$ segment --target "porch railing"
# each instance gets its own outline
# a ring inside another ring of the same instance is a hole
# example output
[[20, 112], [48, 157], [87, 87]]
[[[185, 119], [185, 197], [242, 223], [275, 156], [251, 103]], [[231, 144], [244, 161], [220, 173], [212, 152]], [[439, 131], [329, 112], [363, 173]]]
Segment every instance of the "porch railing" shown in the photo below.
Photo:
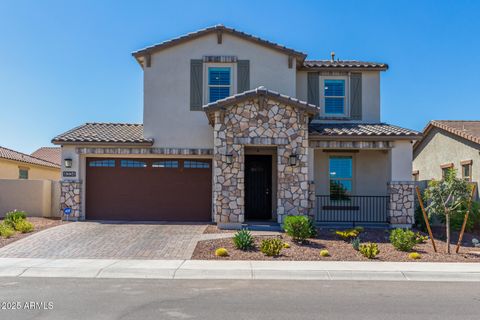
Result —
[[388, 207], [389, 201], [389, 196], [357, 196], [343, 195], [339, 196], [329, 195], [316, 195], [316, 218], [317, 222], [352, 222], [350, 223], [362, 222], [383, 223], [387, 222]]

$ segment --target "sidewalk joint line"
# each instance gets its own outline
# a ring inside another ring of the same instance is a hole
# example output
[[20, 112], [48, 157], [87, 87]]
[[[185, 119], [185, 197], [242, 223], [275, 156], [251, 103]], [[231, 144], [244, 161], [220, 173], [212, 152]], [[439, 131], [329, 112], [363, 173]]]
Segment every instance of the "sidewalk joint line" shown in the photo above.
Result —
[[180, 265], [174, 270], [172, 277], [172, 279], [176, 279], [176, 274], [178, 270], [182, 267], [187, 260], [185, 258]]

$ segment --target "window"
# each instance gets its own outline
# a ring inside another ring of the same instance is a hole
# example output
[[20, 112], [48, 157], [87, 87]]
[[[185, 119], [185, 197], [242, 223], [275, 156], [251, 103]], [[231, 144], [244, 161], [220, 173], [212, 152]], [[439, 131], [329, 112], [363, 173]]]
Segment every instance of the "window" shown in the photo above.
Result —
[[28, 168], [19, 168], [19, 179], [28, 179]]
[[89, 167], [115, 167], [115, 160], [109, 159], [107, 160], [94, 160], [89, 162]]
[[232, 95], [232, 84], [231, 67], [208, 67], [208, 102], [212, 102], [228, 97]]
[[178, 161], [176, 160], [168, 160], [164, 161], [161, 161], [153, 162], [152, 167], [155, 168], [178, 168]]
[[446, 176], [450, 169], [453, 169], [454, 166], [453, 163], [446, 163], [448, 164], [444, 164], [440, 166], [442, 171], [442, 180], [444, 180]]
[[146, 162], [133, 160], [121, 160], [121, 167], [136, 168], [143, 168], [147, 167], [147, 166]]
[[346, 115], [346, 79], [323, 79], [323, 99], [324, 113], [327, 115]]
[[462, 162], [462, 177], [465, 181], [470, 182], [472, 181], [472, 162], [470, 161], [464, 161], [466, 162]]
[[331, 197], [334, 197], [339, 199], [343, 199], [352, 192], [352, 157], [348, 156], [331, 156], [329, 160], [329, 165], [330, 193]]
[[187, 160], [185, 161], [184, 162], [184, 168], [188, 168], [203, 169], [207, 169], [210, 167], [208, 162], [194, 161]]

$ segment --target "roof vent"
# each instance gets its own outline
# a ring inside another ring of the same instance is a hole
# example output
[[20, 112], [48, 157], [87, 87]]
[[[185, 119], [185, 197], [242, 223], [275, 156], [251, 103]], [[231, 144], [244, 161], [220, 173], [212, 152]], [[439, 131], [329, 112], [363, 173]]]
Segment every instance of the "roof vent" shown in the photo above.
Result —
[[335, 53], [333, 50], [331, 53], [331, 62], [334, 62], [335, 60]]

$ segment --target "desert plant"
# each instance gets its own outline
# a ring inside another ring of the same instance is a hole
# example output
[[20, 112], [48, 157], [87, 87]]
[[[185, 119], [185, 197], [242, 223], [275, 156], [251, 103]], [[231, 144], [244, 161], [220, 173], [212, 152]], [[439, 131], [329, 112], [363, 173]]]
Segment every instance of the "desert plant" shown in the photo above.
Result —
[[358, 237], [354, 238], [351, 241], [352, 246], [354, 250], [359, 251], [359, 248], [361, 243], [361, 239]]
[[360, 232], [354, 229], [349, 229], [341, 231], [338, 230], [334, 233], [345, 241], [347, 241], [358, 236]]
[[465, 180], [457, 177], [457, 171], [454, 169], [449, 169], [445, 175], [444, 179], [440, 181], [433, 180], [429, 182], [428, 186], [424, 194], [428, 204], [426, 209], [430, 216], [433, 214], [445, 217], [446, 235], [446, 240], [447, 244], [446, 251], [450, 255], [450, 221], [451, 216], [457, 212], [462, 212], [463, 217], [466, 213], [466, 210], [461, 208], [466, 208], [470, 200], [470, 193], [472, 186], [469, 186]]
[[244, 250], [248, 250], [254, 247], [254, 241], [253, 237], [250, 232], [246, 229], [243, 229], [239, 231], [234, 235], [233, 240], [234, 245], [237, 249]]
[[424, 243], [429, 240], [429, 237], [427, 236], [422, 235], [420, 232], [416, 232], [418, 233], [415, 233], [415, 242], [418, 244]]
[[390, 234], [390, 241], [393, 246], [398, 250], [407, 252], [412, 250], [413, 248], [417, 243], [416, 236], [414, 232], [410, 230], [406, 229], [405, 230], [398, 228], [393, 230], [392, 230]]
[[224, 257], [228, 256], [229, 255], [227, 250], [224, 248], [219, 248], [215, 250], [215, 256]]
[[[464, 221], [466, 211], [468, 210], [467, 204], [462, 204], [459, 208], [459, 210], [451, 214], [450, 223], [451, 229], [455, 231], [460, 231]], [[475, 226], [480, 220], [480, 206], [478, 202], [472, 202], [468, 220], [466, 224], [465, 231], [469, 232], [473, 230]], [[446, 215], [441, 215], [437, 217], [441, 223], [446, 224]]]
[[473, 238], [472, 241], [472, 245], [475, 247], [480, 247], [480, 240], [479, 240], [475, 238]]
[[18, 232], [25, 233], [32, 232], [34, 229], [34, 225], [30, 222], [26, 220], [21, 220], [15, 223], [15, 230], [20, 231]]
[[270, 238], [262, 240], [260, 248], [261, 252], [265, 254], [267, 256], [278, 256], [283, 248], [284, 245], [282, 240], [278, 238]]
[[321, 250], [320, 252], [320, 256], [325, 257], [329, 257], [330, 255], [328, 250]]
[[372, 259], [376, 257], [380, 252], [376, 243], [364, 243], [366, 244], [361, 244], [359, 249], [360, 253], [369, 259]]
[[285, 242], [283, 245], [283, 247], [287, 249], [291, 247], [290, 244]]
[[1, 223], [0, 226], [0, 236], [5, 238], [9, 238], [14, 235], [15, 231], [14, 229], [7, 224], [3, 223]]
[[13, 228], [15, 228], [15, 224], [20, 221], [25, 220], [27, 215], [26, 212], [22, 211], [15, 210], [8, 212], [5, 215], [4, 219], [4, 223], [8, 225]]
[[355, 228], [354, 226], [354, 230], [355, 230], [360, 233], [364, 232], [364, 227], [360, 226], [356, 226]]
[[417, 252], [413, 252], [408, 255], [409, 259], [415, 260], [417, 259], [421, 259], [421, 255]]
[[283, 229], [288, 235], [292, 237], [293, 241], [299, 242], [303, 242], [307, 239], [316, 236], [316, 230], [311, 219], [305, 216], [287, 216], [284, 221]]

